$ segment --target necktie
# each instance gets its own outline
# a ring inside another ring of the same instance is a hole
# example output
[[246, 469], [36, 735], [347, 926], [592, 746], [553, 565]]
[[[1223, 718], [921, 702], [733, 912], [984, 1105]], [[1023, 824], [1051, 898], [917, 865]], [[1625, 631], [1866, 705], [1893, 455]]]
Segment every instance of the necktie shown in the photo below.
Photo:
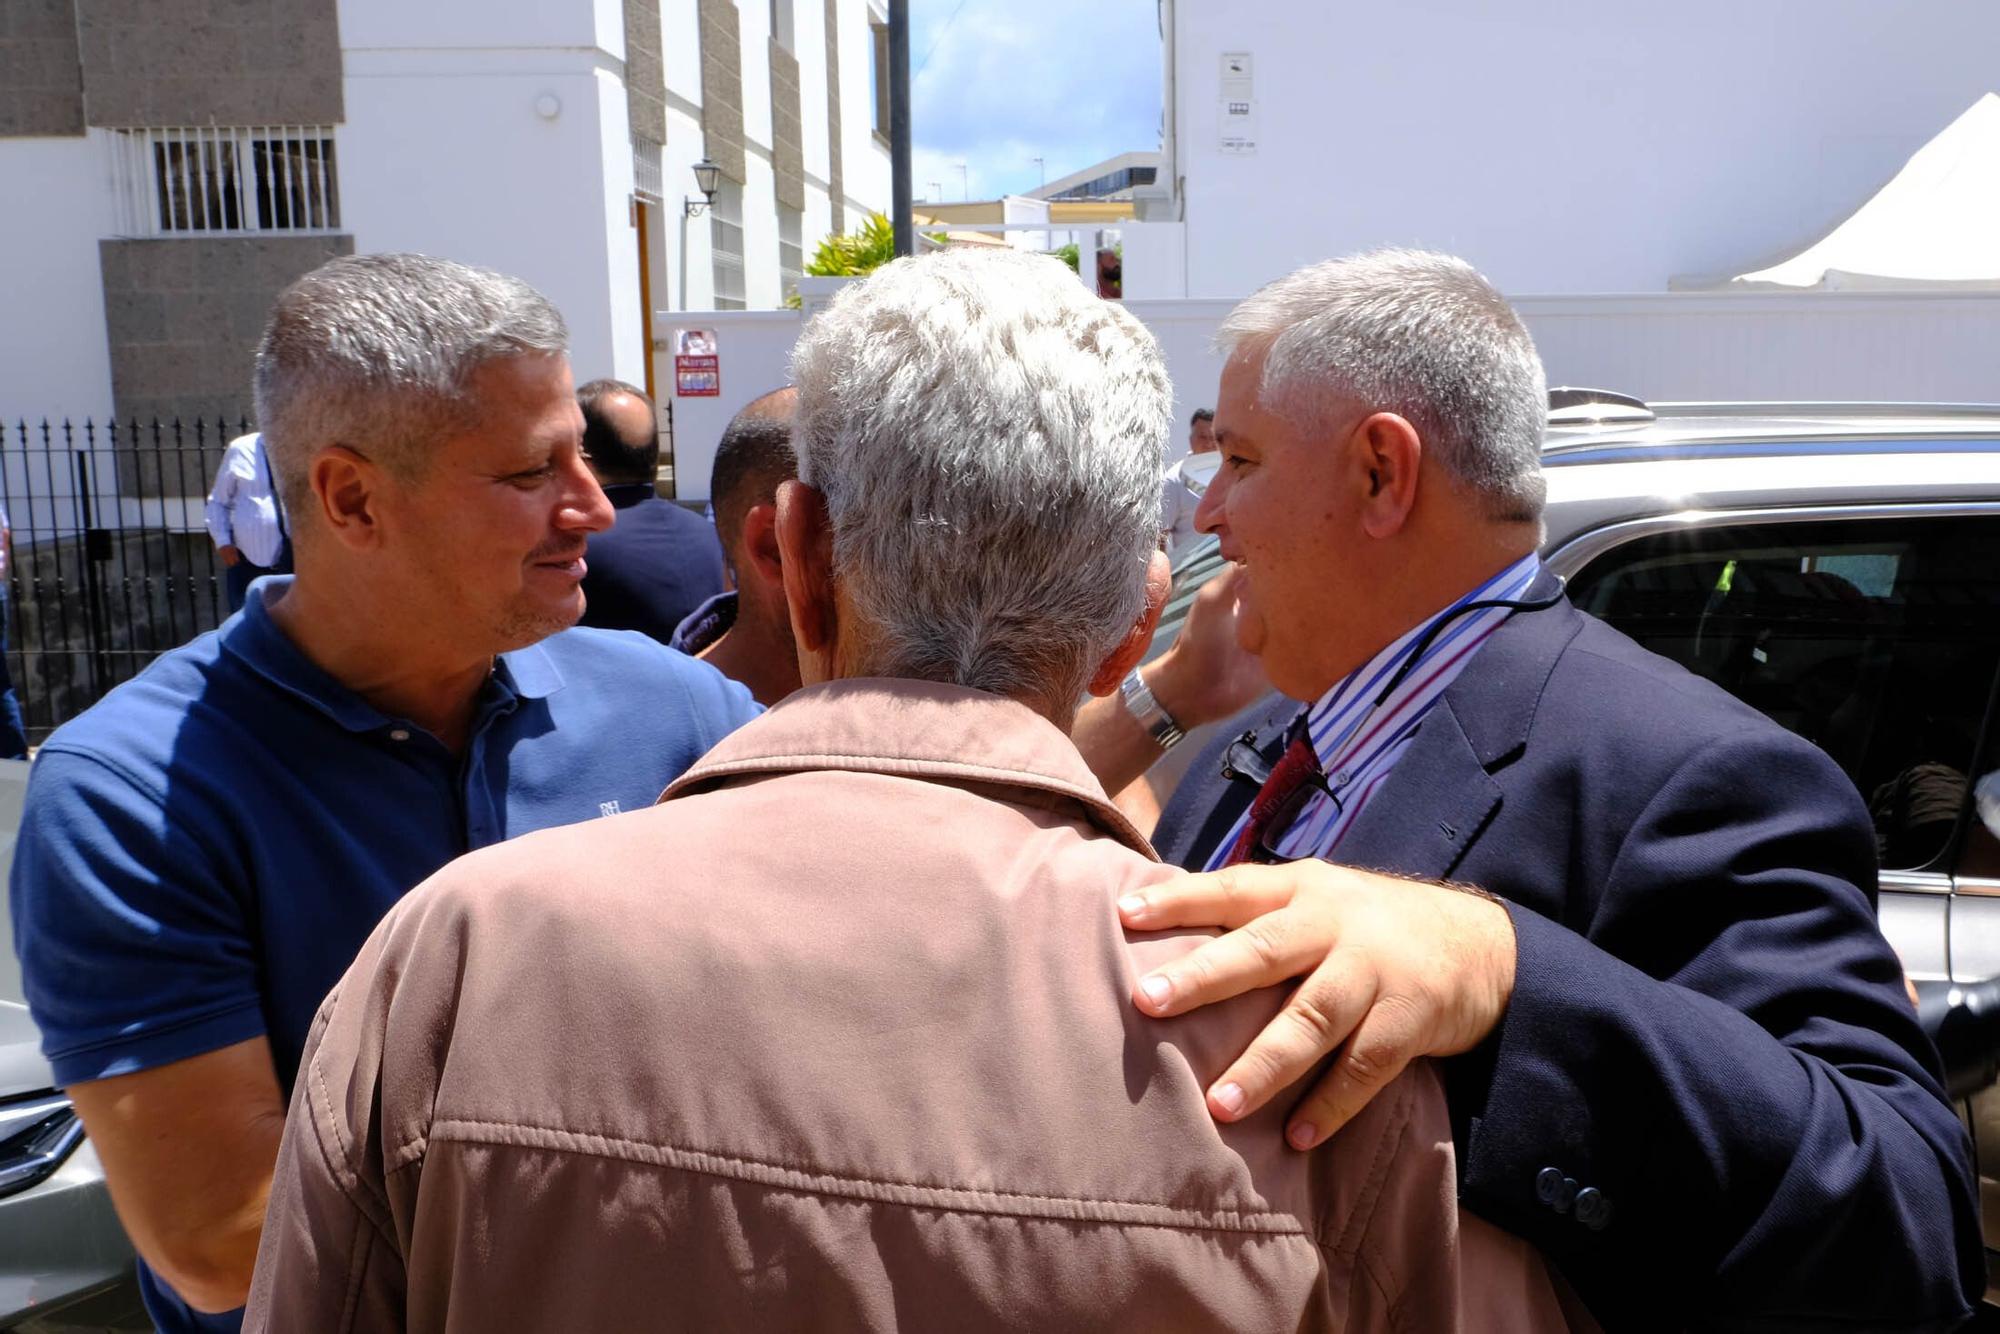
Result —
[[1250, 809], [1250, 816], [1223, 865], [1232, 866], [1250, 860], [1278, 816], [1292, 806], [1300, 788], [1320, 774], [1321, 766], [1307, 730], [1300, 726], [1257, 794]]

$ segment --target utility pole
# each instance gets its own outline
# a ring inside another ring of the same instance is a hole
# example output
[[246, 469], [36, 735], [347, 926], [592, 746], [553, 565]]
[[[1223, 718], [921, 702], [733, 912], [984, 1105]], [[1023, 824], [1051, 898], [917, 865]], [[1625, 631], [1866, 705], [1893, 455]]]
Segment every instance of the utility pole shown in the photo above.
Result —
[[912, 219], [911, 105], [909, 0], [889, 0], [889, 97], [892, 182], [892, 223], [896, 256], [909, 256], [915, 251]]
[[961, 175], [961, 202], [969, 201], [969, 178], [967, 162], [958, 162], [956, 166]]
[[1046, 187], [1046, 175], [1045, 158], [1038, 156], [1032, 159], [1038, 169], [1040, 179], [1038, 184], [1042, 187]]

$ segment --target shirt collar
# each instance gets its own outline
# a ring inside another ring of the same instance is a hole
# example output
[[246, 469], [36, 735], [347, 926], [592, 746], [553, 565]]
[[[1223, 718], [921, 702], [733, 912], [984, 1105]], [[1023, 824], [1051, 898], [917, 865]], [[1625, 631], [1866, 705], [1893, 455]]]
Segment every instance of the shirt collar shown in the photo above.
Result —
[[982, 691], [930, 682], [880, 678], [856, 678], [804, 687], [730, 735], [668, 788], [663, 802], [741, 775], [833, 770], [868, 772], [951, 783], [999, 785], [1018, 790], [1007, 800], [1030, 801], [1039, 793], [1045, 804], [1064, 803], [1080, 809], [1089, 821], [1134, 849], [1157, 859], [1148, 841], [1110, 801], [1068, 736], [1023, 704]]
[[615, 509], [627, 508], [655, 497], [656, 493], [653, 483], [647, 482], [611, 484], [602, 487]]
[[708, 598], [678, 623], [669, 641], [669, 646], [691, 655], [697, 655], [715, 643], [734, 625], [739, 611], [738, 592], [725, 591]]
[[[313, 662], [280, 628], [270, 614], [269, 604], [288, 590], [295, 576], [267, 576], [251, 587], [242, 610], [218, 630], [222, 648], [258, 674], [317, 709], [351, 732], [370, 732], [398, 723]], [[499, 711], [491, 704], [507, 704], [518, 698], [539, 699], [553, 694], [564, 686], [561, 673], [541, 643], [499, 655], [491, 684], [502, 692], [500, 699], [479, 710], [483, 719]]]
[[[1321, 765], [1331, 768], [1356, 732], [1376, 710], [1376, 701], [1421, 646], [1424, 663], [1450, 664], [1453, 653], [1478, 636], [1486, 620], [1479, 612], [1462, 617], [1433, 636], [1429, 632], [1470, 604], [1495, 599], [1520, 600], [1542, 571], [1539, 555], [1531, 552], [1488, 578], [1408, 630], [1315, 700], [1305, 714]], [[1382, 701], [1381, 710], [1394, 715], [1401, 700], [1426, 689], [1436, 693], [1442, 686], [1420, 667], [1403, 674], [1393, 693]], [[1486, 615], [1503, 619], [1509, 612], [1497, 608]]]

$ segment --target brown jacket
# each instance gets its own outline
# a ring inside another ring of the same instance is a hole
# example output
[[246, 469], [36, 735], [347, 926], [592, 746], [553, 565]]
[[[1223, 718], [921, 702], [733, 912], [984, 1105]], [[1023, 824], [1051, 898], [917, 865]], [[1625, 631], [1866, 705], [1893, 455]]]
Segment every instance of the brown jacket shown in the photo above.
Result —
[[649, 810], [527, 837], [462, 858], [398, 904], [321, 1010], [297, 1081], [245, 1328], [252, 1330], [1183, 1329], [1507, 1330], [1561, 1327], [1557, 1293], [1532, 1250], [1456, 1209], [1452, 1141], [1436, 1073], [1416, 1066], [1320, 1152], [1302, 1156], [1281, 1143], [1282, 1103], [1233, 1127], [1213, 1124], [1201, 1092], [1278, 1005], [1273, 992], [1159, 1023], [1128, 1003], [1135, 972], [1196, 945], [1190, 933], [1127, 939], [1114, 916], [1117, 895], [1174, 875], [1112, 806], [1061, 732], [1023, 706], [960, 688], [864, 679], [806, 689], [723, 743]]

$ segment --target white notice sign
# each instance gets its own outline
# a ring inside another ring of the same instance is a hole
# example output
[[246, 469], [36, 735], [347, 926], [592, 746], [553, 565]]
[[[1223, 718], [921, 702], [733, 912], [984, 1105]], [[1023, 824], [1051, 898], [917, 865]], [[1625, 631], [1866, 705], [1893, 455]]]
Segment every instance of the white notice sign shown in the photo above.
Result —
[[1224, 155], [1249, 155], [1256, 153], [1256, 101], [1254, 92], [1253, 59], [1248, 52], [1228, 52], [1221, 55], [1218, 114], [1219, 150]]

